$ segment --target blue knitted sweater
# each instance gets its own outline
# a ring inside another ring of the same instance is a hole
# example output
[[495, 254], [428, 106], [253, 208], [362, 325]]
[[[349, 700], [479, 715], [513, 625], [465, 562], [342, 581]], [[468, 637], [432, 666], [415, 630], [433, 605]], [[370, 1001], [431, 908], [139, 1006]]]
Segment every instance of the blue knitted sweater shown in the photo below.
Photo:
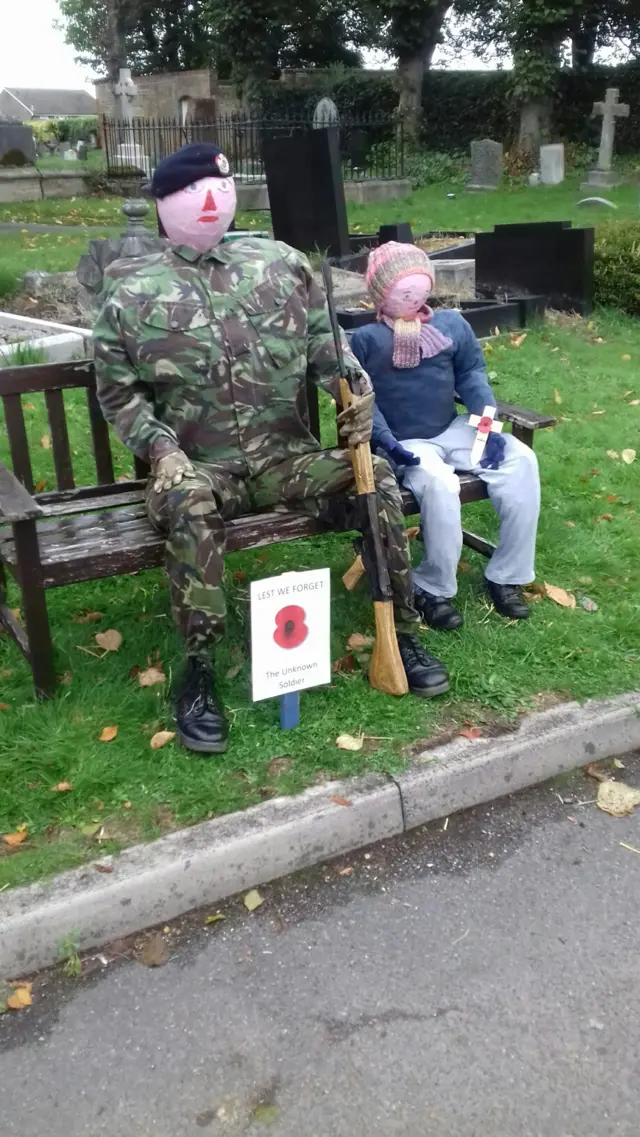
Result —
[[424, 358], [415, 368], [400, 369], [393, 366], [393, 332], [384, 323], [367, 324], [354, 332], [350, 341], [350, 347], [371, 379], [376, 397], [372, 446], [387, 449], [394, 439], [399, 441], [416, 438], [428, 439], [443, 433], [457, 414], [454, 396], [458, 395], [470, 413], [481, 414], [486, 405], [496, 406], [497, 402], [487, 378], [483, 352], [474, 332], [460, 312], [441, 308], [434, 313], [433, 326], [452, 340], [452, 346], [430, 358]]

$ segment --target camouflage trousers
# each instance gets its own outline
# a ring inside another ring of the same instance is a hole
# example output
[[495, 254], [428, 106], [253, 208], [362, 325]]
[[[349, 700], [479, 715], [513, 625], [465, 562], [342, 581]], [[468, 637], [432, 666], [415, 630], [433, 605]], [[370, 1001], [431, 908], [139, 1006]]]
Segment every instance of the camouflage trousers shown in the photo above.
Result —
[[[337, 449], [294, 456], [265, 469], [258, 475], [239, 477], [211, 464], [195, 463], [196, 475], [165, 492], [155, 493], [151, 479], [147, 492], [147, 510], [152, 523], [166, 535], [166, 565], [171, 587], [172, 609], [190, 655], [201, 652], [224, 635], [226, 611], [223, 581], [226, 521], [234, 517], [269, 508], [289, 510], [323, 520], [332, 526], [348, 529], [358, 527], [354, 517], [354, 474], [347, 450]], [[421, 621], [413, 605], [410, 560], [399, 488], [385, 460], [373, 457], [381, 536], [385, 545], [394, 598], [394, 611], [397, 631], [414, 631]]]

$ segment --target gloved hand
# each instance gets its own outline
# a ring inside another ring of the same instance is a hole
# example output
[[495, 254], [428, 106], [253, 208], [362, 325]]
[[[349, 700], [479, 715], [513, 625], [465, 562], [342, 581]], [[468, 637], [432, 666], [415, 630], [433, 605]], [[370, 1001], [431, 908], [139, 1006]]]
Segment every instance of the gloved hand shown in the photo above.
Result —
[[345, 437], [350, 446], [355, 446], [370, 440], [372, 431], [375, 396], [372, 391], [362, 396], [355, 396], [352, 404], [341, 412], [337, 418], [338, 429]]
[[388, 454], [393, 463], [398, 466], [403, 466], [412, 467], [420, 464], [420, 458], [409, 451], [399, 442], [394, 439], [393, 444], [385, 447]]
[[195, 478], [195, 471], [189, 459], [181, 450], [176, 450], [160, 458], [154, 462], [152, 472], [154, 479], [154, 492], [160, 493], [180, 484], [184, 478]]
[[504, 458], [506, 443], [505, 437], [500, 433], [491, 432], [488, 437], [483, 456], [479, 464], [481, 468], [497, 470]]

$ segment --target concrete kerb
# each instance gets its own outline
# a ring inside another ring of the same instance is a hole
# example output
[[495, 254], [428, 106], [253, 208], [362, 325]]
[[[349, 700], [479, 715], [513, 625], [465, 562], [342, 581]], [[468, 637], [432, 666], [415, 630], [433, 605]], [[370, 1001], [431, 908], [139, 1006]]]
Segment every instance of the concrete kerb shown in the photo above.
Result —
[[280, 798], [233, 815], [210, 821], [127, 850], [112, 860], [112, 873], [97, 873], [92, 865], [59, 875], [51, 881], [0, 894], [0, 976], [13, 977], [54, 963], [61, 941], [73, 932], [83, 950], [178, 916], [194, 908], [209, 905], [235, 893], [399, 833], [423, 823], [521, 789], [599, 759], [611, 757], [640, 747], [640, 691], [610, 699], [566, 704], [525, 718], [515, 732], [490, 740], [469, 741], [461, 738], [419, 756], [411, 770], [393, 779], [372, 775], [315, 787], [294, 798]]

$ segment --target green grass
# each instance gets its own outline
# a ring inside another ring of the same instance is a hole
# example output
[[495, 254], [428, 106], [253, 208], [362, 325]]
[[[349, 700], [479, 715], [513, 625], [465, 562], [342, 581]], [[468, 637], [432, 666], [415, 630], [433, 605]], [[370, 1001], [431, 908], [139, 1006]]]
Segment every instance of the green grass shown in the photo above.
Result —
[[[10, 297], [18, 291], [23, 274], [31, 270], [51, 272], [76, 270], [80, 258], [87, 250], [90, 236], [83, 232], [78, 234], [34, 233], [26, 231], [0, 232], [0, 303], [3, 297]], [[97, 230], [90, 237], [104, 236], [103, 231]]]
[[[137, 840], [255, 803], [275, 793], [294, 793], [317, 780], [369, 770], [398, 770], [406, 761], [404, 748], [450, 724], [511, 718], [547, 691], [581, 699], [635, 688], [640, 681], [640, 583], [638, 517], [640, 459], [630, 466], [606, 454], [637, 446], [640, 406], [628, 405], [639, 396], [640, 332], [637, 322], [608, 313], [587, 322], [533, 328], [519, 350], [507, 339], [487, 352], [500, 398], [563, 416], [557, 428], [537, 436], [543, 488], [537, 578], [595, 599], [599, 611], [566, 610], [545, 599], [533, 604], [529, 622], [511, 627], [489, 610], [483, 595], [483, 559], [465, 551], [458, 600], [467, 622], [460, 635], [425, 633], [427, 645], [447, 663], [452, 679], [451, 695], [426, 703], [409, 696], [399, 701], [371, 690], [360, 670], [336, 675], [331, 686], [301, 694], [302, 723], [294, 732], [280, 732], [276, 700], [251, 704], [248, 683], [248, 588], [250, 580], [290, 570], [330, 565], [333, 588], [332, 658], [343, 657], [350, 632], [372, 630], [372, 610], [365, 587], [347, 596], [339, 579], [353, 558], [350, 537], [335, 535], [237, 554], [228, 557], [229, 636], [218, 657], [219, 690], [231, 722], [230, 749], [222, 760], [204, 761], [171, 744], [154, 753], [148, 743], [155, 730], [173, 727], [169, 690], [140, 688], [130, 671], [159, 656], [171, 682], [181, 667], [181, 647], [170, 617], [167, 587], [160, 571], [65, 588], [48, 594], [60, 684], [56, 698], [42, 705], [33, 698], [28, 668], [6, 635], [0, 638], [0, 833], [28, 826], [28, 841], [15, 852], [0, 854], [0, 885], [26, 882]], [[48, 427], [39, 397], [25, 398], [36, 477], [54, 486], [51, 452], [38, 444]], [[82, 400], [68, 393], [71, 440], [80, 482], [89, 480], [91, 465]], [[464, 508], [467, 527], [494, 536], [496, 521], [488, 502]], [[334, 746], [338, 732], [375, 735], [374, 750], [351, 753]], [[108, 628], [118, 629], [124, 637], [121, 650], [97, 659], [94, 635]], [[116, 446], [117, 475], [130, 471], [130, 456]], [[97, 739], [104, 726], [119, 726], [116, 740], [103, 744]], [[290, 759], [290, 767], [277, 775], [268, 764], [276, 756]], [[332, 410], [324, 403], [325, 442], [331, 444]], [[87, 608], [104, 614], [96, 623], [75, 622]], [[73, 784], [69, 793], [51, 791], [62, 780]], [[104, 825], [104, 843], [96, 846], [96, 826]], [[0, 457], [6, 459], [6, 441], [0, 433]]]

